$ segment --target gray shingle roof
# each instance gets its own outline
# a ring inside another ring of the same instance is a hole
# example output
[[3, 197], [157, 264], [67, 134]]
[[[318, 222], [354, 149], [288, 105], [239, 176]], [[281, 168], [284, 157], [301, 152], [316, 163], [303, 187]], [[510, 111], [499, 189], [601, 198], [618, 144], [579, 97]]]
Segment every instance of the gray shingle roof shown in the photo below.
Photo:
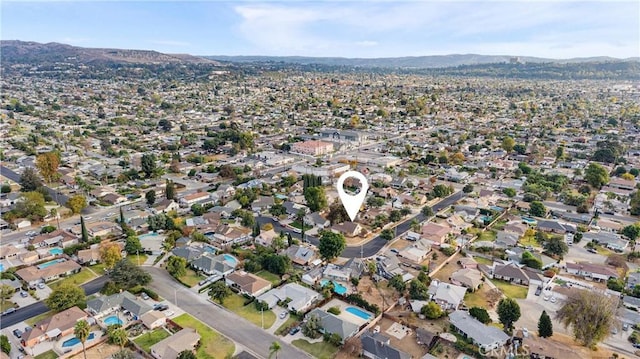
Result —
[[363, 350], [374, 355], [378, 358], [393, 359], [410, 359], [411, 355], [393, 347], [389, 342], [389, 338], [379, 333], [373, 334], [367, 332], [361, 336], [361, 341]]
[[495, 327], [487, 326], [470, 316], [468, 312], [459, 310], [450, 314], [449, 317], [450, 323], [464, 333], [476, 343], [480, 345], [491, 345], [497, 342], [501, 343], [506, 342], [509, 338], [509, 336]]

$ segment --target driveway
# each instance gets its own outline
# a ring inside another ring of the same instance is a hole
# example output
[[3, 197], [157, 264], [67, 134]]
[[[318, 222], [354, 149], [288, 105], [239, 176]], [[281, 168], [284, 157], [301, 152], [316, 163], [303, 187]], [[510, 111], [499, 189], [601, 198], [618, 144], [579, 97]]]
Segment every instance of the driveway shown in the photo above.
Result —
[[38, 301], [37, 300], [28, 294], [26, 297], [22, 297], [21, 294], [24, 291], [19, 291], [14, 294], [10, 300], [12, 301], [20, 307], [24, 307], [34, 303]]
[[[12, 348], [10, 354], [11, 359], [18, 358], [20, 354], [19, 349], [22, 345], [20, 344], [20, 340], [12, 333], [14, 329], [19, 329], [23, 332], [26, 326], [28, 325], [24, 322], [20, 322], [10, 326], [5, 328], [5, 327], [2, 328], [1, 333], [7, 336]], [[24, 348], [26, 353], [35, 356], [50, 350], [53, 349], [55, 343], [53, 342], [46, 341], [38, 344], [32, 348]]]
[[565, 258], [566, 261], [575, 262], [588, 262], [598, 264], [604, 264], [606, 260], [606, 257], [599, 254], [588, 252], [584, 247], [588, 241], [583, 240], [578, 243], [569, 246], [569, 251]]
[[[289, 314], [287, 310], [281, 307], [277, 306], [275, 306], [272, 310], [276, 315], [276, 320], [272, 326], [270, 328], [266, 329], [266, 331], [272, 334], [284, 323], [289, 319]], [[281, 319], [280, 317], [283, 312], [287, 315], [285, 317]]]

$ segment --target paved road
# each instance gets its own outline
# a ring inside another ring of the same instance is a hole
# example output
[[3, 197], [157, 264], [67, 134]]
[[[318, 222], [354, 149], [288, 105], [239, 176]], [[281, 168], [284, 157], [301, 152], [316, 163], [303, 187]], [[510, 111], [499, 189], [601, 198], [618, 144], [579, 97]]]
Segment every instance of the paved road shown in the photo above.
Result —
[[[350, 246], [346, 247], [341, 256], [347, 258], [358, 258], [362, 257], [367, 258], [375, 255], [389, 242], [379, 236], [372, 239], [368, 242], [361, 246]], [[466, 195], [463, 192], [459, 191], [441, 201], [433, 206], [433, 211], [437, 212], [450, 206], [461, 199]], [[282, 232], [289, 233], [296, 238], [300, 238], [300, 234], [282, 226], [270, 217], [259, 216], [257, 220], [260, 225], [267, 223], [273, 224], [275, 232]], [[421, 223], [427, 218], [421, 213], [417, 215], [407, 219], [396, 226], [396, 235], [400, 236], [410, 230], [411, 223], [414, 219]], [[319, 240], [317, 237], [306, 235], [306, 239], [315, 246], [319, 246]]]
[[[178, 289], [178, 306], [183, 310], [246, 348], [253, 353], [265, 358], [269, 357], [269, 346], [279, 338], [269, 333], [240, 317], [210, 302], [205, 298], [176, 283], [173, 279], [165, 270], [155, 267], [144, 267], [152, 275], [153, 281], [149, 286], [165, 299], [172, 301]], [[293, 346], [279, 340], [282, 349], [278, 356], [282, 358], [310, 358], [308, 354]]]
[[[0, 166], [0, 174], [5, 177], [9, 178], [9, 179], [18, 183], [20, 182], [20, 175], [12, 170], [4, 166]], [[63, 206], [68, 202], [69, 197], [63, 194], [57, 194], [57, 191], [51, 188], [45, 186], [52, 197], [59, 205]]]
[[[30, 318], [44, 313], [49, 310], [43, 302], [43, 300], [25, 307], [20, 308], [13, 313], [2, 317], [0, 324], [2, 328], [8, 327], [21, 322]], [[108, 276], [102, 276], [83, 285], [83, 287], [87, 296], [99, 292], [108, 280]]]

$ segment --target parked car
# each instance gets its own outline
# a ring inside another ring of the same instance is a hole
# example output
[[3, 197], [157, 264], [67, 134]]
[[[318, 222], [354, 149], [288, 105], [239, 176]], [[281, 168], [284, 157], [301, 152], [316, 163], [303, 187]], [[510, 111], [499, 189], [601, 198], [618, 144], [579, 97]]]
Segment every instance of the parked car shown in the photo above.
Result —
[[13, 332], [12, 332], [15, 337], [20, 339], [23, 333], [20, 329], [14, 329]]
[[598, 253], [596, 249], [594, 248], [589, 248], [587, 251], [591, 253], [597, 254]]
[[287, 315], [287, 312], [283, 312], [281, 313], [280, 313], [279, 317], [280, 319], [284, 319]]
[[542, 292], [542, 287], [540, 286], [538, 286], [535, 293], [536, 296], [540, 296]]
[[45, 288], [45, 284], [43, 283], [38, 283], [37, 286], [39, 289], [43, 289]]
[[294, 335], [300, 331], [300, 327], [299, 326], [295, 326], [297, 327], [292, 328], [289, 333], [290, 335]]
[[28, 297], [28, 293], [25, 291], [21, 291], [20, 294], [20, 296], [24, 298]]
[[141, 297], [143, 300], [147, 300], [150, 299], [150, 298], [147, 293], [143, 292], [142, 291]]
[[166, 317], [170, 317], [174, 315], [175, 313], [172, 311], [166, 311], [165, 314]]
[[624, 323], [622, 326], [622, 330], [624, 331], [628, 331], [629, 327], [629, 324], [628, 323]]
[[392, 251], [390, 252], [397, 254], [399, 254], [399, 251], [397, 249], [393, 248], [389, 250]]
[[157, 304], [153, 306], [154, 310], [161, 311], [167, 310], [169, 307], [168, 305], [164, 304]]

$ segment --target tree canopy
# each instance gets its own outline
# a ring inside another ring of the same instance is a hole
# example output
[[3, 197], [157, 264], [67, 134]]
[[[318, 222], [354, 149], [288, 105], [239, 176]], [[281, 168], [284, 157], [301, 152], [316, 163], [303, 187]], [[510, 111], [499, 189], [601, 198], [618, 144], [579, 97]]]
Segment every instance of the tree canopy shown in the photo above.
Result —
[[74, 306], [78, 306], [84, 308], [86, 304], [86, 296], [83, 288], [75, 285], [69, 282], [64, 282], [57, 287], [56, 287], [45, 301], [45, 303], [49, 309], [55, 312], [59, 312]]
[[513, 328], [513, 324], [519, 319], [521, 315], [520, 308], [518, 304], [514, 299], [510, 298], [502, 298], [498, 304], [497, 311], [500, 321], [503, 325], [506, 332], [510, 332]]
[[321, 256], [324, 260], [330, 260], [339, 256], [342, 252], [346, 246], [346, 240], [342, 234], [336, 233], [329, 231], [324, 231], [320, 238], [319, 248], [319, 252]]
[[571, 293], [565, 302], [563, 306], [557, 313], [556, 318], [566, 327], [571, 326], [575, 339], [579, 341], [585, 346], [591, 346], [607, 337], [616, 324], [616, 313], [618, 301], [611, 298], [597, 291], [578, 290]]
[[586, 169], [584, 173], [584, 178], [586, 182], [593, 187], [599, 189], [604, 185], [609, 182], [609, 175], [606, 169], [602, 166], [596, 163], [590, 163]]
[[126, 259], [123, 259], [116, 263], [109, 275], [112, 281], [116, 283], [119, 287], [127, 289], [140, 285], [145, 285], [151, 282], [152, 279], [150, 275], [142, 269], [137, 266]]
[[540, 337], [547, 338], [552, 336], [553, 334], [553, 325], [551, 319], [544, 309], [540, 316], [538, 323], [538, 334]]

